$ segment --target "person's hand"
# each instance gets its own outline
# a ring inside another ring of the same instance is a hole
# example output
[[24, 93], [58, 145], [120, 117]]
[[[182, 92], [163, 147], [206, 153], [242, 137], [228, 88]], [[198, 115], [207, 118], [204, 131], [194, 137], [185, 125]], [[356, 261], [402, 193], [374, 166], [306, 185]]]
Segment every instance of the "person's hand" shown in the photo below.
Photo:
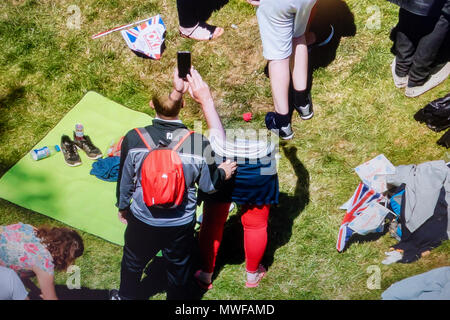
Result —
[[208, 102], [212, 102], [212, 96], [208, 84], [203, 80], [198, 71], [191, 67], [191, 74], [187, 76], [187, 80], [189, 84], [189, 93], [194, 100], [199, 104], [204, 105]]
[[247, 0], [248, 3], [254, 6], [259, 6], [260, 4], [260, 0]]
[[220, 168], [224, 170], [225, 172], [225, 180], [229, 180], [233, 175], [235, 172], [237, 168], [237, 163], [235, 162], [231, 162], [230, 160], [226, 160], [226, 162], [224, 162], [217, 167]]
[[187, 82], [179, 77], [178, 72], [178, 68], [175, 68], [173, 76], [173, 84], [174, 90], [181, 94], [183, 94], [187, 91], [189, 86], [188, 82]]
[[127, 223], [126, 217], [128, 212], [127, 210], [119, 210], [118, 213], [118, 218], [120, 222], [126, 225]]

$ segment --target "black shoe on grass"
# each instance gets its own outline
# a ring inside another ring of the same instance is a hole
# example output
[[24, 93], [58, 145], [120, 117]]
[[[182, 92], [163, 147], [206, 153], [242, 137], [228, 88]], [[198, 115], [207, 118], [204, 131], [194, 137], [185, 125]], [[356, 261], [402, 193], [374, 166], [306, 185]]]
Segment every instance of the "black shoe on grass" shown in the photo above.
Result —
[[314, 115], [313, 106], [312, 102], [311, 95], [309, 92], [307, 98], [307, 103], [303, 106], [297, 106], [294, 104], [293, 106], [297, 111], [299, 114], [302, 120], [307, 120], [311, 119]]
[[74, 143], [78, 148], [83, 150], [87, 155], [89, 159], [95, 160], [100, 158], [103, 156], [101, 151], [92, 143], [89, 137], [89, 136], [84, 135], [82, 139], [77, 139], [74, 131]]
[[122, 300], [121, 295], [120, 297], [119, 292], [117, 289], [113, 289], [109, 291], [109, 300]]
[[77, 151], [77, 148], [73, 141], [67, 135], [63, 135], [61, 138], [61, 150], [64, 156], [65, 162], [70, 166], [75, 167], [73, 166], [78, 166], [82, 164], [81, 159]]
[[278, 127], [276, 123], [276, 114], [273, 112], [268, 112], [265, 118], [265, 122], [267, 129], [273, 132], [278, 135], [281, 139], [285, 140], [289, 140], [292, 139], [294, 134], [292, 130], [291, 124], [287, 124], [287, 126], [283, 127]]

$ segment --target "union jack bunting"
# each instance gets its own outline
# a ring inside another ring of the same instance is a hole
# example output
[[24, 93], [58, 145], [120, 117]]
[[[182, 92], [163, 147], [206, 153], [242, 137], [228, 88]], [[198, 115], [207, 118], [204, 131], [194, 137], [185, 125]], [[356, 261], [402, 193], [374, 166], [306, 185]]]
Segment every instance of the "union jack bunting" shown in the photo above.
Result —
[[120, 31], [129, 48], [133, 51], [137, 53], [156, 60], [160, 59], [162, 52], [162, 47], [164, 40], [164, 35], [166, 28], [160, 15], [157, 15], [130, 29]]
[[350, 228], [347, 225], [356, 218], [360, 214], [365, 210], [370, 202], [375, 201], [379, 202], [385, 198], [382, 194], [378, 193], [363, 183], [360, 183], [352, 197], [349, 201], [346, 215], [345, 215], [338, 233], [338, 237], [336, 247], [339, 252], [343, 251], [347, 242], [353, 234], [355, 232]]

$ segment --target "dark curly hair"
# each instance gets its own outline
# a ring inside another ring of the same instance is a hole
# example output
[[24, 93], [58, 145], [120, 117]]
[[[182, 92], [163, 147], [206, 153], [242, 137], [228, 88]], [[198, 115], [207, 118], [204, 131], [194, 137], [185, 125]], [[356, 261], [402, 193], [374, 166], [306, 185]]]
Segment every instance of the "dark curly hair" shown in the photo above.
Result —
[[64, 228], [41, 226], [36, 230], [36, 235], [41, 241], [41, 243], [45, 246], [52, 256], [55, 270], [62, 271], [66, 270], [75, 260], [83, 254], [84, 250], [84, 245], [81, 236], [75, 231], [68, 228]]

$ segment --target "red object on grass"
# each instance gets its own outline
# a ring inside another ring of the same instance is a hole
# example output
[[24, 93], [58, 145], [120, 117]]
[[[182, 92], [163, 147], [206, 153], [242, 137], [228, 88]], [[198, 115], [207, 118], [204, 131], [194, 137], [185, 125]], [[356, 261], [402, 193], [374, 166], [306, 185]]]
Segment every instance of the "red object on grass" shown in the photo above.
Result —
[[243, 115], [243, 119], [247, 122], [251, 120], [252, 120], [252, 113], [250, 112], [248, 113], [244, 113]]

